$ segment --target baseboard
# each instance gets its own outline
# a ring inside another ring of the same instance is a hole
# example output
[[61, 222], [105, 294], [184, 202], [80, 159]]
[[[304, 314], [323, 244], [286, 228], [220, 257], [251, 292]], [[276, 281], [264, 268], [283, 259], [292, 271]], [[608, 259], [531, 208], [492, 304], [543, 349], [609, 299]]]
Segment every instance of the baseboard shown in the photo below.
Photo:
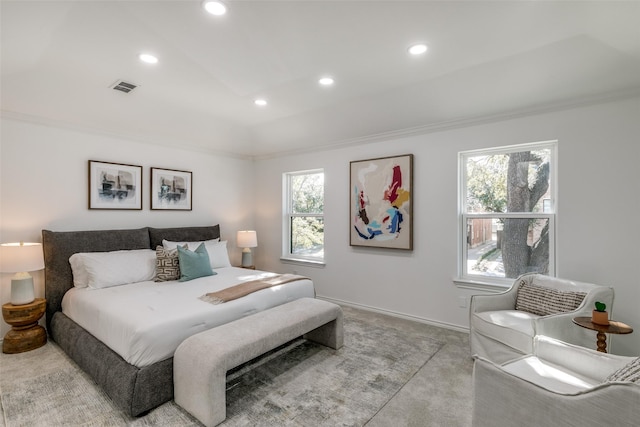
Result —
[[335, 303], [339, 305], [343, 305], [361, 309], [378, 313], [392, 316], [408, 320], [410, 320], [426, 324], [433, 326], [440, 327], [469, 334], [469, 329], [461, 326], [433, 320], [407, 314], [356, 303], [328, 297], [320, 295], [315, 295], [320, 299]]

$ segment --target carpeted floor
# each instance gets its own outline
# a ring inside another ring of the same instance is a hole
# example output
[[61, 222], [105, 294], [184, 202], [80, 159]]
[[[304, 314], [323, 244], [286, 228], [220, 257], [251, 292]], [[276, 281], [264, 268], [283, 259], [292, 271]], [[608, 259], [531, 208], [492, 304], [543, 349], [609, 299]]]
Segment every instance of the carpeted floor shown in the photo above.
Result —
[[[337, 351], [300, 339], [260, 360], [229, 374], [228, 379], [226, 426], [470, 426], [471, 403], [470, 378], [472, 365], [468, 350], [468, 335], [458, 332], [345, 306], [345, 346]], [[177, 426], [200, 425], [197, 421], [173, 402], [168, 402], [140, 418], [129, 418], [114, 407], [110, 400], [54, 343], [48, 343], [45, 347], [26, 353], [0, 356], [0, 395], [4, 422], [7, 427], [26, 426]]]

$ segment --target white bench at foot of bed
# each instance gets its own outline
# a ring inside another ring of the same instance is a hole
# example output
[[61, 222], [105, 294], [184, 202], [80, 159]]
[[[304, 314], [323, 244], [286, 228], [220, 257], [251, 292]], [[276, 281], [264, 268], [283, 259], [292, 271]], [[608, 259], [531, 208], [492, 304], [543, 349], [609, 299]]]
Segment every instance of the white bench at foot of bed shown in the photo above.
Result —
[[343, 344], [343, 316], [341, 308], [337, 305], [326, 301], [310, 298], [302, 298], [246, 317], [197, 334], [186, 339], [177, 349], [174, 355], [174, 401], [186, 410], [208, 427], [217, 425], [226, 419], [226, 372], [300, 336], [338, 350]]

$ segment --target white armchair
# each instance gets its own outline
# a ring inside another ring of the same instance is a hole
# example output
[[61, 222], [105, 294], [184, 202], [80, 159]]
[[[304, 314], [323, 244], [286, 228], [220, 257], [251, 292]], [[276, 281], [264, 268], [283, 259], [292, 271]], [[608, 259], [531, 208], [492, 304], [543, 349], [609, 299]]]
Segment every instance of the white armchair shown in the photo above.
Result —
[[640, 358], [613, 355], [565, 343], [548, 337], [539, 336], [534, 339], [534, 353], [500, 365], [479, 357], [475, 358], [473, 376], [473, 404], [472, 427], [538, 427], [542, 426], [571, 427], [605, 426], [630, 427], [640, 425]]
[[533, 338], [537, 335], [543, 335], [588, 348], [595, 348], [596, 342], [595, 333], [574, 324], [571, 319], [578, 316], [590, 316], [596, 301], [604, 302], [610, 312], [613, 304], [614, 294], [613, 288], [587, 283], [572, 281], [533, 273], [523, 275], [517, 278], [511, 288], [502, 293], [487, 295], [475, 295], [471, 297], [470, 310], [470, 338], [471, 354], [480, 356], [497, 363], [501, 363], [526, 354], [531, 354], [533, 350]]

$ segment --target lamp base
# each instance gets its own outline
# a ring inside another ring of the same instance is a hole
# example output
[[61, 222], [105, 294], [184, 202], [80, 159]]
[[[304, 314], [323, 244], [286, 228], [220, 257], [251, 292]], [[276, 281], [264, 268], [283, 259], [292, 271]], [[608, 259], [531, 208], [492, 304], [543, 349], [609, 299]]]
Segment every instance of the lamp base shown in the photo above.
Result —
[[11, 304], [16, 305], [22, 305], [32, 303], [35, 299], [34, 292], [33, 279], [30, 275], [29, 277], [12, 278], [11, 283]]
[[253, 265], [251, 249], [249, 248], [244, 248], [242, 252], [242, 267], [252, 267]]

